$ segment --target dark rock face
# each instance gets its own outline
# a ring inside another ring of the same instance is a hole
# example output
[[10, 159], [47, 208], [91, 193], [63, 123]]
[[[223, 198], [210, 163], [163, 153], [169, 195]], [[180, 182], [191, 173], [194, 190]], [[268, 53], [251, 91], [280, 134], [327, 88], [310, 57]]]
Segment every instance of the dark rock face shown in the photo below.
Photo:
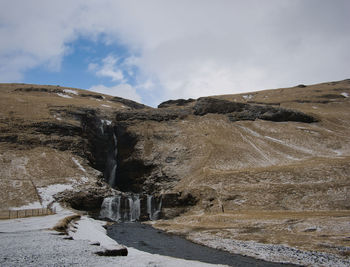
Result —
[[180, 100], [170, 100], [170, 106], [179, 102], [181, 107], [175, 108], [169, 108], [168, 101], [161, 104], [163, 108], [157, 109], [152, 109], [132, 111], [116, 112], [116, 121], [145, 121], [150, 120], [159, 122], [179, 119], [183, 119], [190, 115], [203, 116], [210, 113], [217, 114], [226, 114], [230, 121], [250, 120], [254, 120], [258, 119], [267, 120], [278, 122], [288, 121], [292, 121], [308, 123], [317, 122], [317, 119], [311, 116], [298, 111], [290, 110], [278, 107], [274, 107], [270, 105], [252, 105], [254, 104], [236, 102], [208, 97], [200, 98], [195, 102], [194, 107], [183, 107]]
[[146, 165], [141, 159], [132, 156], [135, 150], [135, 146], [139, 138], [133, 133], [129, 131], [127, 125], [122, 123], [118, 123], [116, 127], [116, 136], [118, 141], [117, 150], [118, 148], [117, 163], [118, 168], [117, 174], [116, 185], [120, 190], [125, 191], [130, 191], [136, 193], [142, 192], [142, 186], [144, 182], [146, 177], [151, 173], [154, 166], [152, 165]]
[[113, 190], [106, 186], [101, 186], [97, 185], [94, 187], [85, 188], [79, 192], [74, 192], [66, 191], [59, 193], [55, 195], [55, 199], [60, 202], [63, 202], [68, 204], [73, 208], [77, 210], [91, 211], [95, 211], [100, 209], [102, 203], [104, 198], [109, 196], [113, 194]]
[[133, 111], [117, 112], [116, 116], [116, 120], [119, 121], [132, 121], [137, 120], [144, 121], [148, 120], [161, 122], [162, 121], [166, 121], [171, 120], [180, 119], [184, 118], [192, 113], [191, 109], [187, 108], [188, 109], [182, 108], [184, 109], [176, 109], [164, 108], [162, 109], [149, 109], [145, 110]]
[[62, 123], [44, 122], [38, 122], [30, 125], [29, 127], [34, 128], [36, 132], [42, 133], [46, 135], [55, 134], [62, 136], [66, 136], [81, 135], [82, 133], [82, 129], [81, 127], [66, 123]]
[[103, 99], [103, 96], [95, 94], [80, 94], [80, 96], [85, 97], [89, 97], [97, 99]]
[[164, 108], [174, 106], [184, 106], [190, 103], [191, 103], [195, 102], [195, 99], [190, 98], [186, 100], [185, 99], [169, 100], [161, 103], [161, 104], [158, 105], [158, 108]]
[[194, 107], [194, 114], [202, 116], [209, 113], [223, 114], [227, 114], [230, 121], [250, 120], [254, 120], [258, 119], [267, 120], [278, 122], [288, 121], [292, 121], [308, 123], [317, 122], [317, 119], [311, 116], [298, 111], [290, 110], [278, 107], [274, 107], [267, 105], [254, 105], [243, 103], [233, 102], [225, 100], [216, 99], [212, 98], [200, 98], [197, 102]]
[[207, 97], [203, 98], [199, 98], [196, 103], [193, 109], [194, 109], [194, 114], [197, 115], [201, 116], [205, 115], [209, 113], [224, 114], [235, 112], [241, 112], [249, 106], [248, 104], [242, 103], [234, 102]]

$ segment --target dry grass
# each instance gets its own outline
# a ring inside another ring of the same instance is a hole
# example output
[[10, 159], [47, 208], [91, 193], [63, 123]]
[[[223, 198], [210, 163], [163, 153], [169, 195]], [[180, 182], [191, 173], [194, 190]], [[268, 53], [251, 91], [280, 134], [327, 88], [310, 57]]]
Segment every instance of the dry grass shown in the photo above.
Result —
[[60, 220], [53, 228], [53, 230], [63, 233], [67, 234], [67, 231], [70, 223], [78, 220], [82, 217], [81, 216], [77, 214], [73, 214], [75, 215], [68, 216]]
[[160, 229], [179, 234], [184, 235], [191, 239], [191, 236], [202, 233], [209, 234], [220, 238], [240, 240], [245, 241], [252, 240], [260, 243], [273, 244], [284, 244], [304, 250], [311, 250], [322, 251], [342, 255], [347, 252], [349, 247], [350, 227], [349, 223], [350, 217], [350, 211], [305, 211], [301, 212], [295, 211], [263, 211], [259, 210], [255, 210], [224, 213], [207, 213], [201, 214], [189, 213], [172, 220], [162, 221], [158, 221], [152, 225]]

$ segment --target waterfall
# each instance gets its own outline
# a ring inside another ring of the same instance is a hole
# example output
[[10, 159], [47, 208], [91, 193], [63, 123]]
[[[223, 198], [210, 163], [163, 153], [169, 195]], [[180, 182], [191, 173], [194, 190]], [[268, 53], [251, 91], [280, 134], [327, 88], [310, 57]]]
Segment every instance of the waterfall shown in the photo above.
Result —
[[120, 204], [121, 196], [116, 196], [114, 197], [109, 197], [104, 199], [102, 204], [100, 214], [100, 218], [106, 218], [114, 221], [118, 221], [121, 219], [120, 208]]
[[130, 221], [135, 221], [139, 219], [140, 215], [140, 200], [138, 195], [133, 195], [135, 196], [129, 197], [130, 217]]
[[156, 199], [151, 195], [147, 195], [147, 212], [150, 220], [155, 220], [159, 219], [160, 211], [161, 213], [162, 200], [160, 199], [157, 204], [157, 199]]
[[115, 164], [114, 164], [108, 180], [109, 185], [112, 187], [114, 187], [116, 183], [116, 176], [117, 164], [115, 161]]
[[117, 138], [114, 132], [113, 134], [113, 139], [114, 145], [113, 149], [109, 152], [107, 160], [105, 175], [106, 178], [108, 183], [111, 187], [115, 187], [117, 183], [117, 156], [118, 152], [117, 145]]
[[139, 220], [141, 208], [140, 207], [140, 200], [139, 195], [133, 195], [126, 197], [118, 195], [120, 196], [109, 197], [104, 199], [101, 208], [100, 215], [99, 217], [103, 219], [109, 219], [115, 221], [135, 221]]

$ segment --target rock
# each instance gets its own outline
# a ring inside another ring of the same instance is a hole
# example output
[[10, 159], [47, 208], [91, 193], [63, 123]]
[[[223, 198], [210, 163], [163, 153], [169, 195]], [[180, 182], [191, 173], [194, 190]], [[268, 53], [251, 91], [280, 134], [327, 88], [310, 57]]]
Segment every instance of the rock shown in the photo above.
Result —
[[97, 187], [84, 188], [79, 192], [66, 191], [59, 193], [55, 195], [55, 199], [60, 202], [63, 202], [68, 204], [73, 208], [77, 210], [81, 210], [90, 211], [99, 210], [102, 204], [104, 198], [113, 195], [114, 193], [112, 189], [108, 187], [101, 187], [95, 186]]
[[198, 115], [201, 116], [205, 115], [209, 113], [224, 114], [235, 112], [241, 112], [249, 106], [248, 104], [236, 102], [232, 102], [227, 100], [218, 99], [209, 97], [202, 97], [204, 98], [199, 98], [194, 106], [194, 115]]
[[119, 121], [132, 121], [136, 120], [145, 121], [155, 121], [159, 122], [173, 120], [178, 119], [182, 119], [186, 117], [191, 114], [192, 114], [192, 110], [188, 108], [183, 108], [179, 109], [173, 108], [164, 108], [160, 109], [150, 109], [146, 110], [128, 111], [120, 111], [116, 113], [116, 120]]
[[133, 109], [142, 109], [149, 108], [148, 106], [141, 104], [131, 100], [126, 99], [119, 97], [114, 97], [110, 100], [114, 102], [118, 102], [124, 104], [124, 105]]
[[233, 102], [225, 100], [218, 99], [206, 97], [198, 99], [194, 107], [194, 114], [202, 116], [209, 113], [224, 114], [228, 114], [229, 121], [253, 120], [251, 121], [258, 119], [274, 121], [276, 122], [293, 121], [308, 123], [317, 122], [318, 120], [311, 116], [298, 111], [291, 110], [278, 107], [274, 107], [267, 105], [254, 105], [245, 103]]
[[164, 108], [174, 106], [186, 106], [188, 104], [195, 102], [195, 99], [190, 98], [186, 100], [185, 99], [169, 100], [161, 103], [161, 104], [158, 105], [158, 108]]
[[124, 248], [112, 249], [107, 249], [100, 251], [96, 252], [97, 255], [102, 256], [126, 256], [128, 255], [128, 251], [127, 248], [123, 247]]

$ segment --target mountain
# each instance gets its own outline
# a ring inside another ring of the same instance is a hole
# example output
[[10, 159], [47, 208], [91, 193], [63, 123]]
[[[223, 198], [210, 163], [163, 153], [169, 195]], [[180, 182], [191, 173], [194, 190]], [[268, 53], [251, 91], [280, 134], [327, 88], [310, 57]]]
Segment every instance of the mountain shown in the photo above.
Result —
[[[219, 246], [228, 240], [253, 240], [262, 244], [285, 244], [305, 250], [316, 250], [345, 256], [349, 254], [350, 178], [350, 80], [299, 86], [234, 95], [225, 95], [183, 100], [171, 100], [160, 104], [158, 108], [153, 108], [128, 100], [78, 89], [53, 86], [18, 84], [0, 84], [0, 182], [3, 189], [0, 196], [1, 208], [6, 209], [42, 201], [41, 188], [57, 184], [72, 184], [72, 192], [58, 195], [57, 200], [66, 202], [75, 208], [86, 210], [98, 209], [104, 197], [113, 194], [107, 183], [121, 191], [162, 196], [163, 205], [162, 212], [163, 220], [153, 222], [155, 227], [187, 236], [191, 240], [213, 246]], [[237, 244], [231, 250], [237, 250]]]

